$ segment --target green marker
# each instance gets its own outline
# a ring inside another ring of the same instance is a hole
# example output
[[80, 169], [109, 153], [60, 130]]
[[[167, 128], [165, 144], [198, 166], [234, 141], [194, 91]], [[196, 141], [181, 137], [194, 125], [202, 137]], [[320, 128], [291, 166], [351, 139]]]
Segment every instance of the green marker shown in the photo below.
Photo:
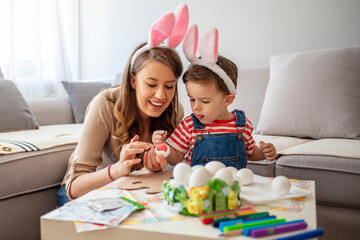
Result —
[[285, 222], [287, 220], [285, 219], [276, 219], [272, 220], [269, 220], [260, 222], [245, 224], [239, 224], [231, 226], [228, 226], [224, 227], [224, 233], [235, 230], [241, 229], [246, 227], [250, 227], [259, 226], [265, 224], [277, 223], [281, 222]]

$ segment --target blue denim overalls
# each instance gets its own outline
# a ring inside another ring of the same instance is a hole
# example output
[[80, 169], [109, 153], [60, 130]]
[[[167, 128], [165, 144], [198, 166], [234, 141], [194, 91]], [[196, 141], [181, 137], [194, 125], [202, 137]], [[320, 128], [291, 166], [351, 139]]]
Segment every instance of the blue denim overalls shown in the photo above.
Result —
[[[199, 132], [196, 136], [194, 147], [192, 151], [191, 166], [198, 165], [204, 165], [208, 162], [216, 160], [223, 162], [227, 166], [232, 166], [238, 169], [246, 167], [247, 163], [247, 159], [246, 148], [244, 138], [242, 133], [242, 129], [238, 129], [238, 132], [230, 133], [213, 134], [207, 133], [200, 131], [205, 127], [193, 113], [192, 117], [194, 125], [194, 131]], [[246, 118], [244, 112], [240, 110], [235, 110], [234, 113], [235, 113], [236, 125], [238, 127], [245, 127], [246, 122]]]

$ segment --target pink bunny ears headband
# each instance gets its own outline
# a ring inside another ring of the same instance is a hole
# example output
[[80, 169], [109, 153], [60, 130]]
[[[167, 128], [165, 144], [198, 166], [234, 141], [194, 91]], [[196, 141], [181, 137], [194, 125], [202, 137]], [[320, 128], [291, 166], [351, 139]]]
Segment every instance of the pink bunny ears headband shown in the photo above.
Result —
[[170, 12], [163, 15], [151, 26], [147, 43], [146, 45], [136, 51], [133, 56], [131, 62], [132, 67], [136, 58], [143, 52], [149, 49], [159, 46], [164, 46], [160, 44], [167, 39], [167, 47], [174, 48], [180, 44], [184, 37], [186, 33], [189, 21], [189, 15], [188, 8], [186, 4], [181, 4], [176, 8], [175, 13]]
[[[190, 26], [185, 37], [183, 44], [183, 51], [186, 57], [192, 64], [196, 65], [200, 65], [205, 67], [211, 70], [219, 76], [224, 82], [228, 89], [230, 93], [236, 95], [237, 91], [233, 82], [223, 69], [216, 64], [218, 57], [218, 29], [214, 28], [209, 29], [200, 40], [199, 49], [198, 48], [198, 26], [195, 24]], [[199, 51], [201, 58], [196, 57], [197, 48]]]

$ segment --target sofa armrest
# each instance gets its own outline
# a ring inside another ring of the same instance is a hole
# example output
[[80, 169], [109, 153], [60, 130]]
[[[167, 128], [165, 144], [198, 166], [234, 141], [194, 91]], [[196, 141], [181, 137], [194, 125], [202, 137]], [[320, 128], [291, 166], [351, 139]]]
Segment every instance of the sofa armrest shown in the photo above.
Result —
[[68, 97], [53, 97], [51, 98], [47, 98], [31, 99], [27, 100], [27, 102], [31, 108], [32, 112], [40, 126], [46, 125], [61, 124], [66, 124], [75, 123], [75, 122], [71, 106]]

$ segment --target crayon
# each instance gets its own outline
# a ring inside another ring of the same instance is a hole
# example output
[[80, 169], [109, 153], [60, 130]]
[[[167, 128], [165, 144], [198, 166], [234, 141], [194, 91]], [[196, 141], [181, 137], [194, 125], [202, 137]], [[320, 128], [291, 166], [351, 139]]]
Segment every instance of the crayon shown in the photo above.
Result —
[[251, 223], [245, 224], [239, 224], [232, 226], [228, 226], [224, 227], [224, 233], [234, 230], [242, 229], [246, 227], [258, 226], [268, 224], [276, 223], [280, 222], [284, 222], [287, 220], [283, 219], [271, 219], [273, 220], [268, 220], [260, 222]]
[[321, 228], [317, 228], [319, 229], [312, 230], [305, 232], [297, 234], [284, 237], [278, 238], [275, 240], [300, 240], [314, 238], [320, 236], [324, 234], [324, 230]]
[[245, 236], [250, 236], [251, 232], [251, 231], [262, 228], [267, 227], [271, 227], [283, 225], [295, 223], [301, 222], [305, 222], [304, 221], [303, 219], [299, 219], [299, 220], [290, 221], [286, 222], [282, 222], [270, 224], [262, 225], [261, 226], [249, 227], [243, 228], [243, 233], [241, 233]]
[[219, 227], [219, 223], [223, 221], [226, 221], [238, 219], [249, 219], [259, 217], [264, 217], [269, 216], [269, 213], [267, 212], [260, 212], [258, 213], [249, 214], [243, 215], [239, 215], [226, 217], [218, 218], [214, 218], [213, 223], [212, 222], [213, 227]]
[[265, 221], [270, 220], [276, 219], [276, 216], [264, 216], [266, 217], [261, 217], [249, 219], [237, 219], [229, 221], [221, 222], [219, 225], [219, 229], [222, 233], [223, 232], [225, 227], [238, 225], [241, 224], [247, 224], [261, 222]]
[[258, 238], [256, 237], [268, 236], [270, 235], [284, 233], [299, 230], [307, 228], [307, 223], [305, 222], [298, 222], [300, 223], [295, 223], [278, 226], [273, 227], [269, 227], [258, 229], [251, 231], [251, 237]]

